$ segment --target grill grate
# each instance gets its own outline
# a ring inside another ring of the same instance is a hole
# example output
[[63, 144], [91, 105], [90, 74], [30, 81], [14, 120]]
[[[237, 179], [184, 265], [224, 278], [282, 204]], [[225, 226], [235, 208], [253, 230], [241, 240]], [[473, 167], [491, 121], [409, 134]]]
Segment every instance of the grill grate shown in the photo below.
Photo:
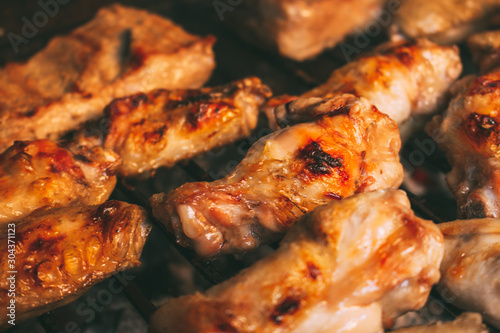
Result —
[[[345, 58], [339, 48], [325, 52], [313, 61], [298, 63], [265, 52], [240, 40], [219, 21], [211, 2], [196, 0], [175, 0], [166, 5], [161, 1], [146, 1], [146, 8], [173, 19], [187, 30], [200, 35], [213, 34], [218, 38], [215, 48], [217, 67], [209, 85], [217, 85], [248, 76], [258, 76], [278, 94], [284, 93], [293, 94], [300, 93], [324, 81], [332, 70], [344, 64]], [[145, 248], [143, 268], [137, 272], [137, 279], [127, 282], [121, 292], [146, 322], [159, 304], [167, 298], [202, 289], [225, 280], [255, 260], [255, 256], [239, 258], [225, 258], [211, 262], [200, 261], [193, 252], [177, 245], [172, 235], [167, 232], [163, 224], [151, 218], [154, 228]], [[128, 180], [119, 182], [114, 194], [116, 198], [141, 205], [151, 213], [148, 199], [151, 194], [172, 189], [187, 181], [210, 181], [217, 177], [228, 173], [243, 156], [241, 147], [248, 149], [266, 126], [262, 124], [254, 133], [254, 137], [241, 141], [168, 170], [159, 170], [154, 178], [141, 181]], [[402, 187], [408, 194], [414, 210], [422, 217], [438, 222], [453, 220], [455, 207], [449, 192], [443, 185], [430, 194], [422, 195], [413, 192], [411, 183], [406, 182]], [[181, 261], [185, 260], [192, 271], [189, 276], [198, 281], [188, 288], [181, 287], [180, 278], [165, 282], [168, 273], [161, 270], [165, 264], [162, 259], [165, 251]], [[65, 325], [68, 320], [67, 313], [56, 310], [38, 317], [42, 329], [48, 333], [65, 331]], [[440, 180], [449, 167], [441, 152], [427, 157], [422, 165], [416, 168]], [[415, 144], [416, 139], [422, 138], [426, 134], [418, 133], [410, 139], [403, 149], [402, 156], [407, 156], [418, 148]], [[445, 306], [443, 312], [454, 318], [461, 311], [443, 302]], [[374, 38], [364, 52], [387, 37], [382, 35]], [[440, 300], [439, 294], [433, 290], [430, 299]], [[272, 251], [272, 246], [263, 249], [264, 252]], [[157, 293], [162, 293], [162, 299], [157, 300]], [[159, 277], [160, 281], [155, 278], [156, 273]], [[40, 48], [40, 43], [33, 43]]]

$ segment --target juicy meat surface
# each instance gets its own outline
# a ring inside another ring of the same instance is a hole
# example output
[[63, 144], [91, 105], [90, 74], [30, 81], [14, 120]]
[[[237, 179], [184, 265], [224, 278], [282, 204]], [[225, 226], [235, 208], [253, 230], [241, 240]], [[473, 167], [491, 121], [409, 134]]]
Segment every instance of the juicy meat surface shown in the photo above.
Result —
[[500, 329], [500, 295], [498, 291], [500, 287], [500, 220], [487, 218], [488, 219], [462, 220], [438, 225], [444, 236], [445, 242], [445, 253], [441, 268], [442, 277], [439, 283], [438, 290], [443, 297], [459, 307], [467, 310], [480, 312], [486, 321]]
[[169, 20], [142, 10], [115, 5], [100, 10], [94, 19], [67, 35], [53, 38], [48, 45], [25, 63], [12, 63], [0, 70], [0, 151], [4, 150], [16, 140], [27, 140], [47, 138], [54, 138], [88, 120], [100, 116], [105, 106], [115, 98], [145, 91], [161, 88], [171, 89], [198, 88], [208, 79], [214, 66], [214, 61], [211, 47], [214, 41], [213, 37], [201, 38], [188, 34]]
[[358, 195], [344, 200], [319, 207], [305, 217], [289, 232], [276, 251], [225, 282], [209, 289], [204, 293], [181, 297], [166, 303], [152, 316], [150, 330], [155, 333], [166, 332], [200, 333], [205, 332], [274, 332], [312, 333], [341, 332], [383, 332], [382, 327], [390, 327], [395, 317], [407, 311], [420, 308], [426, 303], [431, 287], [440, 279], [439, 267], [443, 254], [443, 238], [435, 223], [415, 217], [404, 191], [378, 191]]
[[498, 13], [500, 6], [500, 0], [437, 0], [433, 1], [423, 0], [403, 0], [396, 14], [395, 23], [399, 31], [412, 38], [419, 37], [426, 37], [441, 44], [449, 44], [461, 42], [473, 33], [485, 28], [488, 24], [493, 14]]
[[443, 332], [450, 333], [488, 333], [489, 331], [486, 326], [482, 322], [482, 318], [480, 314], [476, 313], [464, 313], [459, 316], [453, 321], [444, 323], [440, 322], [436, 324], [427, 326], [418, 326], [400, 329], [390, 332], [399, 333], [439, 333]]
[[342, 95], [328, 100], [316, 99], [297, 100], [291, 105], [295, 113], [289, 115], [291, 124], [295, 114], [303, 112], [302, 123], [277, 131], [257, 141], [234, 171], [224, 178], [213, 182], [188, 183], [171, 192], [154, 195], [150, 200], [154, 215], [172, 231], [181, 245], [193, 247], [200, 256], [210, 257], [222, 253], [233, 253], [251, 251], [263, 243], [274, 240], [287, 230], [304, 214], [323, 204], [350, 196], [356, 193], [398, 187], [402, 181], [402, 169], [398, 154], [401, 145], [397, 125], [387, 116], [363, 99], [358, 99], [351, 95]]
[[473, 59], [475, 63], [479, 66], [480, 70], [484, 73], [489, 71], [500, 65], [500, 31], [489, 31], [476, 34], [470, 37], [467, 42], [472, 54]]
[[56, 206], [67, 206], [71, 204], [90, 205], [100, 204], [107, 200], [113, 190], [116, 183], [116, 172], [121, 162], [117, 154], [112, 151], [98, 147], [91, 148], [81, 147], [65, 148], [49, 140], [38, 140], [34, 141], [19, 141], [0, 155], [0, 225], [16, 219], [22, 218], [38, 208]]
[[[425, 39], [419, 39], [414, 41], [389, 42], [380, 46], [372, 52], [364, 55], [333, 72], [327, 82], [322, 85], [303, 94], [301, 98], [314, 97], [328, 98], [343, 93], [347, 93], [366, 98], [382, 112], [387, 114], [400, 125], [412, 115], [425, 115], [434, 113], [440, 110], [447, 101], [449, 86], [460, 76], [462, 68], [458, 47], [445, 47], [439, 46]], [[276, 97], [269, 102], [270, 107], [280, 104], [281, 99], [286, 102], [293, 98]]]
[[282, 55], [299, 61], [318, 55], [324, 48], [332, 47], [343, 40], [346, 35], [358, 29], [365, 28], [370, 20], [376, 17], [385, 1], [381, 0], [359, 0], [355, 1], [333, 0], [317, 0], [313, 1], [291, 0], [258, 0], [239, 2], [238, 9], [226, 14], [224, 18], [234, 30], [247, 40], [260, 46], [276, 50]]
[[[177, 162], [248, 136], [257, 124], [259, 108], [271, 94], [271, 90], [256, 78], [249, 78], [218, 87], [195, 90], [158, 90], [147, 93], [141, 93], [115, 100], [105, 108], [104, 117], [107, 132], [101, 132], [98, 127], [85, 129], [76, 140], [87, 140], [85, 134], [95, 138], [108, 149], [112, 149], [120, 155], [124, 162], [118, 172], [124, 176], [128, 176], [151, 172], [161, 166], [171, 167]], [[101, 120], [97, 125], [103, 125]]]
[[[13, 238], [1, 238], [0, 246], [3, 250], [0, 255], [0, 328], [9, 319], [6, 314], [11, 297], [9, 296], [10, 282], [6, 279], [15, 271], [16, 322], [29, 318], [74, 301], [93, 285], [119, 271], [138, 266], [142, 249], [150, 229], [145, 223], [147, 215], [143, 209], [138, 206], [116, 201], [109, 201], [103, 204], [92, 206], [77, 206], [58, 208], [35, 212], [23, 219], [13, 223], [0, 226], [1, 235], [13, 234]], [[15, 247], [15, 264], [8, 261], [9, 250]]]
[[444, 115], [435, 117], [432, 122], [428, 124], [427, 131], [441, 147], [453, 168], [447, 175], [446, 179], [458, 203], [459, 217], [464, 218], [500, 217], [500, 201], [498, 197], [500, 193], [500, 163], [499, 159], [500, 129], [500, 116], [498, 112], [500, 105], [500, 71], [499, 70], [480, 76], [469, 76], [456, 83], [453, 89], [454, 97]]

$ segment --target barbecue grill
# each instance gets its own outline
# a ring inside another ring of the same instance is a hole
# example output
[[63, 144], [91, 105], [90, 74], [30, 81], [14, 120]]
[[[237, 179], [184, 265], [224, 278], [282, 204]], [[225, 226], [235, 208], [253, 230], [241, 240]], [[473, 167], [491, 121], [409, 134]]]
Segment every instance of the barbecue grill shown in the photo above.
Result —
[[[151, 218], [153, 229], [144, 249], [141, 267], [118, 275], [95, 286], [78, 300], [64, 307], [45, 314], [36, 319], [16, 325], [12, 332], [144, 332], [147, 328], [148, 319], [155, 309], [170, 298], [203, 290], [230, 277], [260, 257], [272, 251], [277, 245], [267, 246], [255, 253], [238, 257], [225, 257], [209, 262], [198, 259], [194, 253], [175, 244], [173, 236], [167, 233], [162, 224]], [[326, 51], [314, 60], [298, 63], [267, 52], [240, 40], [224, 23], [211, 2], [196, 0], [174, 0], [167, 2], [149, 0], [145, 1], [122, 1], [128, 5], [138, 6], [170, 18], [190, 32], [200, 35], [214, 34], [218, 40], [215, 46], [217, 67], [208, 85], [213, 86], [249, 76], [256, 76], [272, 88], [275, 94], [299, 94], [325, 81], [333, 69], [341, 66], [349, 59], [340, 47]], [[402, 187], [408, 194], [417, 215], [438, 222], [454, 220], [456, 216], [456, 204], [444, 181], [444, 175], [450, 168], [444, 157], [424, 132], [420, 131], [410, 137], [402, 149], [401, 155], [406, 174]], [[112, 198], [141, 205], [149, 209], [148, 199], [152, 194], [171, 190], [189, 181], [209, 181], [223, 177], [237, 165], [253, 142], [271, 132], [263, 116], [258, 127], [249, 138], [210, 152], [169, 169], [161, 169], [151, 178], [142, 180], [120, 179]], [[34, 0], [3, 5], [0, 20], [3, 36], [0, 40], [0, 64], [7, 61], [24, 59], [39, 49], [54, 35], [64, 33], [92, 17], [98, 7], [106, 5], [112, 1], [92, 1], [71, 3], [60, 5], [59, 12], [25, 45], [20, 45], [18, 54], [14, 52], [6, 36], [10, 31], [20, 30], [23, 15], [29, 17], [38, 8]], [[427, 305], [415, 319], [416, 323], [425, 324], [437, 320], [452, 319], [462, 312], [448, 303], [446, 296], [433, 291]], [[365, 52], [388, 37], [382, 33], [370, 39], [370, 43], [360, 51]], [[471, 71], [470, 56], [463, 50], [466, 59], [465, 72]], [[344, 43], [354, 43], [353, 38]], [[231, 10], [223, 14], [231, 16]]]

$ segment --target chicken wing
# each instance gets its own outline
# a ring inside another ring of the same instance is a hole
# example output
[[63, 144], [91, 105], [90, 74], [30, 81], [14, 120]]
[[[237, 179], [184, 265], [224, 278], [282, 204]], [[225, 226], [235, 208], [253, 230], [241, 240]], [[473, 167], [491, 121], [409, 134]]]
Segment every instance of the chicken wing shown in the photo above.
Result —
[[442, 295], [443, 299], [469, 311], [476, 311], [482, 313], [485, 320], [500, 329], [500, 232], [500, 219], [489, 219], [466, 220], [451, 222], [438, 225], [445, 238], [445, 253], [441, 268], [442, 277], [439, 283], [438, 290]]
[[332, 47], [343, 40], [348, 34], [358, 29], [363, 28], [378, 15], [383, 5], [384, 0], [360, 0], [354, 1], [332, 0], [299, 1], [294, 0], [260, 0], [256, 1], [238, 1], [238, 9], [225, 14], [226, 9], [215, 6], [220, 18], [225, 20], [231, 27], [235, 31], [251, 43], [277, 51], [282, 55], [301, 61], [316, 56], [325, 48]]
[[250, 252], [262, 243], [272, 241], [287, 230], [304, 214], [325, 203], [347, 197], [356, 193], [388, 188], [396, 188], [402, 183], [402, 169], [398, 154], [401, 145], [397, 125], [387, 116], [363, 99], [358, 99], [351, 95], [343, 95], [325, 100], [315, 98], [295, 101], [286, 105], [295, 111], [290, 116], [290, 124], [294, 117], [302, 111], [301, 121], [310, 120], [278, 131], [257, 141], [234, 171], [223, 179], [213, 182], [188, 183], [171, 192], [154, 195], [150, 200], [154, 215], [172, 231], [181, 245], [193, 247], [200, 256], [210, 257], [223, 253]]
[[0, 152], [12, 145], [15, 140], [52, 139], [88, 120], [101, 116], [104, 108], [114, 98], [160, 88], [175, 89], [198, 88], [208, 79], [214, 66], [212, 47], [214, 37], [200, 38], [187, 33], [167, 19], [144, 11], [118, 5], [114, 5], [100, 10], [92, 21], [64, 36], [54, 38], [45, 48], [23, 64], [12, 63], [0, 70]]
[[[172, 166], [178, 161], [192, 157], [198, 154], [248, 136], [257, 124], [259, 108], [271, 94], [271, 90], [256, 78], [249, 78], [216, 88], [204, 88], [197, 90], [157, 90], [146, 94], [142, 93], [115, 100], [106, 108], [104, 118], [106, 125], [105, 131], [101, 131], [96, 126], [85, 129], [75, 141], [80, 142], [88, 140], [85, 136], [95, 137], [92, 144], [99, 143], [117, 152], [123, 158], [123, 164], [119, 170], [120, 175], [128, 176], [151, 172], [161, 166]], [[103, 125], [100, 120], [97, 125]]]
[[66, 206], [71, 204], [92, 205], [102, 203], [107, 200], [113, 190], [116, 183], [116, 173], [121, 161], [117, 154], [112, 151], [98, 147], [91, 148], [83, 147], [65, 148], [49, 140], [39, 140], [35, 141], [19, 141], [0, 155], [0, 225], [12, 220], [22, 218], [39, 208], [50, 206]]
[[500, 0], [438, 0], [434, 1], [422, 0], [403, 0], [396, 14], [395, 23], [399, 31], [412, 38], [419, 37], [426, 37], [441, 44], [449, 44], [461, 42], [473, 33], [485, 28], [487, 25], [491, 16], [500, 10]]
[[468, 45], [471, 50], [473, 59], [475, 63], [479, 65], [481, 72], [485, 73], [491, 70], [500, 65], [500, 31], [489, 31], [476, 34], [472, 36], [468, 39]]
[[[344, 93], [354, 94], [359, 97], [365, 97], [381, 111], [387, 114], [400, 125], [412, 115], [425, 115], [437, 112], [447, 101], [447, 93], [450, 86], [459, 76], [462, 70], [462, 65], [457, 47], [445, 47], [439, 46], [425, 39], [419, 39], [412, 42], [408, 41], [394, 42], [383, 44], [371, 53], [362, 56], [358, 59], [334, 71], [326, 83], [304, 94], [300, 97], [316, 97], [327, 98]], [[286, 102], [293, 98], [276, 97], [267, 104], [271, 106], [280, 105], [280, 100]]]
[[[146, 212], [140, 207], [117, 201], [109, 201], [98, 206], [75, 206], [39, 211], [17, 222], [0, 226], [3, 237], [0, 241], [1, 252], [0, 259], [0, 326], [7, 323], [7, 313], [11, 298], [15, 300], [16, 321], [20, 321], [66, 304], [76, 299], [94, 284], [119, 271], [140, 265], [139, 258], [150, 228], [146, 223]], [[9, 256], [14, 250], [16, 256]], [[10, 285], [14, 280], [15, 288]]]
[[377, 191], [356, 196], [320, 207], [304, 217], [287, 235], [277, 251], [222, 284], [212, 287], [203, 294], [184, 296], [166, 303], [152, 316], [150, 330], [155, 333], [166, 332], [257, 332], [261, 333], [300, 332], [314, 333], [319, 332], [382, 332], [382, 327], [390, 327], [395, 317], [407, 311], [420, 308], [425, 304], [432, 285], [440, 279], [439, 267], [443, 254], [443, 238], [435, 223], [417, 218], [412, 211], [406, 195], [401, 191]]
[[499, 159], [500, 129], [500, 116], [497, 111], [500, 106], [500, 71], [496, 71], [478, 77], [472, 76], [467, 77], [458, 82], [453, 89], [454, 97], [443, 117], [437, 115], [427, 127], [428, 132], [440, 146], [447, 155], [449, 161], [453, 168], [446, 178], [448, 183], [458, 202], [459, 216], [463, 218], [500, 217], [500, 201], [497, 197], [500, 193], [500, 163]]
[[476, 313], [465, 313], [460, 315], [457, 319], [451, 322], [439, 323], [433, 325], [425, 326], [418, 326], [400, 329], [390, 332], [397, 333], [438, 333], [442, 332], [451, 333], [488, 333], [489, 331], [486, 326], [482, 324], [482, 318], [480, 314]]

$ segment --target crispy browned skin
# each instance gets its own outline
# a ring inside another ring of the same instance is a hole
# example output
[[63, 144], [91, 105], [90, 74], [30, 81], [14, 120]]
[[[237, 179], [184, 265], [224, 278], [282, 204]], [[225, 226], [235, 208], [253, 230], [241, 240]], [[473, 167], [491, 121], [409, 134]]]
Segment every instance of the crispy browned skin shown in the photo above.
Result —
[[[316, 97], [327, 98], [344, 93], [347, 93], [366, 98], [380, 110], [388, 115], [400, 125], [411, 116], [426, 115], [439, 111], [448, 98], [448, 90], [450, 86], [459, 76], [462, 70], [462, 65], [457, 47], [445, 47], [439, 46], [425, 39], [419, 39], [414, 41], [389, 42], [380, 46], [371, 53], [366, 54], [333, 72], [327, 82], [320, 86], [305, 93], [301, 97]], [[289, 96], [280, 96], [270, 100], [266, 105], [275, 106], [281, 101], [285, 102], [291, 100]]]
[[325, 48], [331, 47], [342, 41], [346, 35], [360, 28], [365, 28], [369, 21], [375, 17], [383, 4], [383, 0], [359, 0], [355, 1], [333, 0], [317, 0], [313, 1], [291, 0], [258, 0], [238, 2], [237, 10], [224, 13], [223, 19], [227, 22], [248, 41], [277, 51], [281, 54], [296, 60], [303, 60], [317, 55]]
[[287, 230], [303, 215], [319, 205], [350, 196], [356, 193], [386, 188], [396, 188], [402, 183], [402, 169], [398, 154], [401, 144], [396, 124], [387, 116], [383, 114], [365, 100], [358, 99], [351, 95], [342, 95], [328, 100], [316, 99], [296, 100], [289, 106], [293, 113], [289, 115], [290, 123], [294, 123], [298, 113], [303, 113], [299, 120], [308, 122], [298, 124], [273, 133], [257, 141], [234, 171], [225, 178], [211, 183], [203, 182], [186, 184], [168, 194], [157, 194], [150, 199], [153, 209], [153, 214], [175, 233], [178, 242], [184, 246], [191, 246], [202, 256], [210, 257], [222, 253], [233, 253], [251, 251], [261, 244], [275, 239]]
[[426, 37], [441, 44], [450, 44], [459, 42], [465, 39], [471, 34], [485, 28], [492, 14], [498, 13], [500, 6], [500, 0], [437, 0], [433, 1], [423, 0], [403, 0], [397, 12], [395, 22], [400, 32], [412, 38], [419, 37]]
[[[139, 258], [150, 227], [145, 224], [146, 212], [138, 206], [116, 201], [109, 201], [103, 204], [94, 206], [75, 206], [35, 212], [14, 224], [0, 226], [1, 233], [7, 235], [9, 229], [16, 228], [12, 242], [5, 238], [0, 239], [0, 247], [2, 251], [0, 255], [0, 326], [4, 325], [8, 319], [6, 315], [7, 307], [12, 297], [8, 295], [10, 287], [7, 278], [14, 274], [16, 283], [15, 294], [16, 322], [42, 313], [71, 302], [84, 293], [89, 287], [119, 271], [140, 265]], [[8, 249], [15, 243], [15, 264], [8, 261]]]
[[500, 107], [500, 71], [498, 70], [481, 76], [469, 76], [458, 82], [453, 89], [454, 97], [447, 110], [443, 116], [436, 116], [427, 128], [428, 133], [435, 139], [446, 154], [453, 168], [446, 178], [449, 185], [457, 200], [459, 209], [459, 216], [465, 218], [500, 217], [500, 163], [499, 159], [500, 129], [500, 115], [498, 111]]
[[[160, 90], [130, 96], [115, 100], [106, 108], [104, 117], [108, 130], [101, 132], [98, 127], [85, 129], [76, 140], [80, 142], [85, 134], [104, 142], [104, 147], [115, 150], [123, 159], [123, 164], [119, 170], [120, 175], [128, 176], [151, 172], [161, 166], [172, 166], [178, 161], [192, 157], [198, 154], [248, 136], [257, 124], [259, 108], [271, 94], [271, 90], [256, 78], [250, 78], [217, 87], [194, 90]], [[103, 125], [101, 120], [97, 125]]]
[[400, 329], [390, 332], [399, 333], [440, 333], [444, 332], [449, 333], [488, 333], [489, 331], [486, 326], [482, 322], [482, 318], [480, 314], [476, 313], [464, 313], [451, 322], [440, 322], [436, 324], [427, 326], [419, 326]]
[[474, 219], [472, 220], [460, 220], [438, 225], [445, 238], [445, 253], [441, 268], [442, 278], [439, 283], [438, 291], [442, 293], [443, 298], [463, 309], [480, 312], [486, 321], [500, 329], [500, 295], [499, 291], [500, 285], [500, 219]]
[[0, 155], [0, 225], [12, 220], [22, 218], [37, 209], [49, 206], [66, 206], [72, 204], [91, 205], [103, 203], [110, 195], [116, 183], [116, 172], [121, 162], [120, 158], [115, 152], [99, 147], [90, 148], [84, 147], [65, 148], [49, 140], [38, 140], [34, 141], [19, 141]]
[[425, 303], [432, 285], [439, 280], [439, 267], [443, 254], [443, 238], [435, 223], [417, 218], [410, 208], [410, 204], [403, 191], [378, 191], [373, 193], [366, 193], [320, 207], [304, 217], [288, 234], [277, 251], [222, 284], [212, 287], [203, 294], [184, 296], [166, 303], [152, 316], [150, 330], [155, 333], [169, 332], [198, 333], [218, 332], [303, 333], [349, 332], [378, 333], [383, 331], [382, 326], [390, 327], [395, 317], [409, 310], [421, 308]]
[[484, 73], [489, 71], [500, 65], [500, 31], [489, 31], [476, 34], [472, 36], [468, 39], [468, 45], [471, 50], [474, 62], [479, 66], [480, 70]]
[[56, 37], [42, 50], [25, 63], [13, 63], [0, 70], [0, 151], [4, 150], [16, 140], [28, 140], [44, 138], [54, 138], [88, 120], [100, 116], [105, 106], [115, 98], [158, 88], [175, 89], [200, 87], [208, 78], [214, 66], [212, 47], [214, 39], [210, 37], [203, 39], [189, 34], [168, 20], [141, 10], [115, 5], [100, 10], [94, 19], [66, 36]]

